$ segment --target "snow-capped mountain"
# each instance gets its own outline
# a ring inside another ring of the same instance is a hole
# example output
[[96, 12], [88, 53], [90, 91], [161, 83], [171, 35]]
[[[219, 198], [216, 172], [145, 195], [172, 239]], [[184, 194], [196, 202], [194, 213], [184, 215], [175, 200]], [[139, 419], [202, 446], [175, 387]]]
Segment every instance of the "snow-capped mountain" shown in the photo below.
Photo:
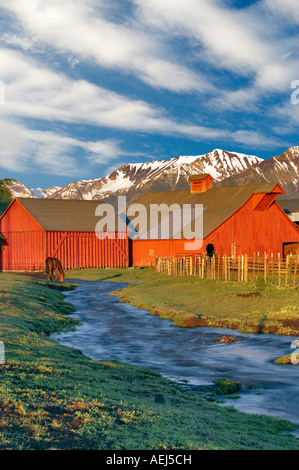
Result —
[[45, 189], [37, 188], [32, 190], [34, 197], [39, 198], [46, 198], [50, 196], [57, 191], [61, 189], [61, 187], [57, 186]]
[[262, 160], [258, 157], [239, 153], [233, 153], [216, 149], [206, 155], [188, 156], [181, 156], [167, 160], [133, 164], [126, 164], [109, 175], [99, 179], [76, 181], [57, 191], [50, 196], [52, 198], [75, 199], [105, 199], [112, 195], [114, 196], [122, 194], [134, 194], [136, 198], [142, 192], [150, 190], [164, 190], [187, 189], [189, 185], [188, 179], [191, 175], [199, 173], [210, 173], [217, 182], [223, 179], [236, 174], [249, 168]]
[[31, 189], [27, 187], [23, 184], [20, 182], [17, 181], [8, 186], [11, 192], [14, 197], [26, 197], [31, 198], [36, 197]]
[[287, 195], [299, 194], [299, 145], [288, 149], [280, 155], [276, 156], [253, 165], [246, 170], [236, 175], [231, 176], [221, 181], [222, 182], [215, 185], [220, 186], [231, 186], [254, 183], [265, 182], [279, 182], [285, 191]]
[[109, 175], [98, 179], [75, 181], [62, 188], [56, 187], [45, 189], [29, 189], [21, 183], [13, 183], [10, 188], [14, 196], [31, 197], [41, 197], [65, 199], [105, 200], [111, 203], [117, 195], [126, 195], [128, 202], [133, 201], [146, 191], [180, 190], [189, 188], [188, 180], [191, 175], [201, 173], [210, 173], [214, 179], [213, 186], [239, 185], [269, 181], [278, 181], [288, 194], [299, 193], [299, 147], [292, 147], [282, 154], [265, 160], [256, 156], [216, 149], [204, 155], [188, 156], [180, 156], [166, 160], [124, 165]]
[[62, 188], [57, 186], [50, 188], [44, 189], [38, 188], [34, 189], [30, 189], [20, 182], [17, 181], [12, 183], [9, 187], [14, 197], [18, 197], [39, 198], [44, 198], [48, 197], [57, 191], [58, 190]]

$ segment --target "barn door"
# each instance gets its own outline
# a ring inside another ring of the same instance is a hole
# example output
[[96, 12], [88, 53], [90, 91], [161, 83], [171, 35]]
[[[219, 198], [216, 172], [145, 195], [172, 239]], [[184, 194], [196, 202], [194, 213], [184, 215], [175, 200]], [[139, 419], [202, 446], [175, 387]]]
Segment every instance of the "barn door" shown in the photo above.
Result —
[[299, 254], [299, 243], [295, 242], [291, 243], [283, 243], [283, 254], [284, 258], [288, 255], [295, 255]]
[[126, 267], [129, 263], [129, 252], [128, 237], [118, 237], [118, 233], [114, 234], [114, 238], [105, 233], [99, 239], [94, 232], [67, 232], [53, 233], [48, 236], [48, 255], [59, 259], [64, 269], [98, 268], [115, 267]]

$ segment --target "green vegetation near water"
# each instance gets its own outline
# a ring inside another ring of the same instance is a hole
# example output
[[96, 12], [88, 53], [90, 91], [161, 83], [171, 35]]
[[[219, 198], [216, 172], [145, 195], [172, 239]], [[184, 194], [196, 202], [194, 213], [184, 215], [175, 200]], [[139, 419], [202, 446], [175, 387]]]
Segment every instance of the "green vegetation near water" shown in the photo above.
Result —
[[283, 335], [299, 336], [299, 290], [266, 283], [261, 278], [256, 282], [241, 283], [202, 279], [194, 277], [173, 277], [158, 273], [151, 269], [135, 269], [121, 270], [108, 269], [102, 270], [69, 271], [68, 276], [79, 277], [86, 280], [101, 280], [125, 282], [129, 283], [127, 288], [115, 291], [115, 295], [119, 295], [122, 302], [127, 302], [139, 308], [149, 310], [151, 314], [172, 320], [175, 326], [182, 327], [208, 326], [213, 327], [231, 328], [248, 333], [269, 333]]
[[[239, 413], [234, 407], [222, 407], [195, 393], [183, 390], [180, 386], [147, 369], [112, 361], [92, 361], [77, 350], [60, 345], [52, 338], [51, 334], [77, 327], [78, 321], [69, 315], [74, 311], [73, 306], [64, 301], [61, 284], [51, 283], [36, 278], [2, 273], [0, 277], [0, 339], [5, 343], [5, 364], [0, 365], [0, 449], [97, 449], [101, 450], [204, 449], [299, 449], [299, 441], [290, 434], [280, 432], [294, 430], [292, 423], [277, 418]], [[179, 280], [160, 275], [149, 270], [106, 270], [69, 272], [66, 277], [127, 282], [131, 284], [121, 293], [124, 301], [129, 301], [162, 316], [171, 309], [174, 323], [202, 321], [217, 323], [216, 312], [220, 307], [223, 314], [218, 317], [238, 320], [237, 312], [243, 311], [239, 305], [251, 305], [250, 301], [257, 300], [265, 307], [265, 313], [273, 321], [274, 304], [278, 305], [281, 312], [290, 312], [284, 316], [289, 320], [298, 292], [286, 290], [283, 295], [278, 289], [273, 295], [268, 292], [269, 287], [262, 286], [263, 296], [251, 297], [236, 295], [249, 293], [250, 286], [225, 284], [225, 288], [214, 281], [204, 281], [183, 278]], [[221, 393], [235, 393], [239, 388], [228, 380], [224, 383], [214, 383]], [[255, 310], [257, 324], [267, 325], [266, 320], [258, 315], [259, 308], [252, 305], [251, 312]], [[75, 287], [65, 282], [63, 290]], [[249, 311], [244, 326], [249, 324]], [[287, 326], [282, 322], [278, 328], [283, 329]], [[237, 307], [233, 306], [232, 298], [236, 300]], [[221, 304], [219, 292], [224, 298]]]

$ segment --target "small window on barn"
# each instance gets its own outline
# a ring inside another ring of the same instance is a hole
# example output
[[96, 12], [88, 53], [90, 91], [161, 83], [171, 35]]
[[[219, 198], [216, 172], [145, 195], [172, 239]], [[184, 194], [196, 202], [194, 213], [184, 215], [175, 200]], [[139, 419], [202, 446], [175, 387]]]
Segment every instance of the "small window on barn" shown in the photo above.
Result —
[[213, 244], [208, 244], [206, 248], [206, 254], [211, 257], [214, 256], [215, 252], [215, 249]]

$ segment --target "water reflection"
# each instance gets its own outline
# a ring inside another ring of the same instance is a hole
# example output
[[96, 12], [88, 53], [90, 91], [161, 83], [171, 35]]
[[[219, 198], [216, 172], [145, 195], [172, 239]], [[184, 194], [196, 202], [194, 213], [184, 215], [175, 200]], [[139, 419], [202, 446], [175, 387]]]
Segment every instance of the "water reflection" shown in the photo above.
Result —
[[[244, 412], [273, 415], [287, 419], [299, 426], [299, 396], [298, 391], [299, 365], [280, 365], [273, 363], [276, 358], [294, 351], [289, 348], [294, 337], [271, 335], [242, 334], [235, 330], [212, 328], [175, 328], [172, 322], [149, 314], [128, 304], [118, 302], [119, 298], [107, 294], [126, 286], [126, 284], [109, 282], [88, 282], [75, 280], [80, 288], [66, 293], [66, 300], [74, 304], [77, 310], [73, 316], [79, 319], [82, 323], [76, 330], [56, 336], [60, 343], [79, 349], [86, 355], [95, 360], [115, 360], [149, 368], [161, 373], [165, 377], [176, 380], [187, 380], [190, 385], [207, 385], [217, 378], [228, 378], [240, 381], [242, 386], [241, 398], [237, 400], [229, 400], [229, 404]], [[216, 337], [229, 334], [237, 338], [238, 342], [227, 344], [212, 342]]]

